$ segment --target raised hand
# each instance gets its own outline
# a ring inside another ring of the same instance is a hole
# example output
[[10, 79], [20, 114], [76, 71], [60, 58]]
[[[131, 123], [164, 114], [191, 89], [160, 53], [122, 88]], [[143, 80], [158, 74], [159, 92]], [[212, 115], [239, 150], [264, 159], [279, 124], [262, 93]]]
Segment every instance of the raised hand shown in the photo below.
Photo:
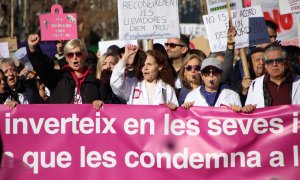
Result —
[[38, 44], [40, 40], [40, 38], [38, 34], [32, 34], [30, 35], [29, 35], [28, 39], [28, 43], [29, 49], [31, 52], [35, 52], [36, 48], [36, 47]]
[[129, 58], [134, 55], [135, 55], [138, 50], [138, 47], [135, 45], [128, 45], [126, 46], [125, 47], [125, 52], [122, 59], [127, 63], [125, 64], [132, 64], [134, 59], [135, 58]]

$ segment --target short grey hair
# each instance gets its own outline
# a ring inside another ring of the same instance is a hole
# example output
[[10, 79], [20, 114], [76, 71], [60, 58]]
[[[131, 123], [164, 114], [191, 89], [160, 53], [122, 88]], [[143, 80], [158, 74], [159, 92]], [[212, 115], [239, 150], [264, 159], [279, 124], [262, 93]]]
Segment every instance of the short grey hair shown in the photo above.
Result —
[[16, 68], [16, 65], [13, 58], [5, 58], [1, 59], [0, 63], [0, 67], [2, 70], [2, 66], [3, 64], [7, 64], [15, 68]]
[[88, 56], [88, 52], [85, 44], [82, 40], [78, 39], [74, 39], [70, 40], [65, 44], [64, 49], [64, 54], [66, 58], [67, 53], [71, 50], [77, 47], [80, 47], [80, 49], [83, 53], [84, 54], [86, 55], [84, 56]]
[[264, 59], [267, 60], [268, 60], [267, 55], [269, 51], [273, 51], [277, 50], [282, 52], [282, 55], [285, 60], [287, 57], [287, 53], [285, 49], [281, 46], [277, 45], [271, 45], [269, 46], [265, 49]]

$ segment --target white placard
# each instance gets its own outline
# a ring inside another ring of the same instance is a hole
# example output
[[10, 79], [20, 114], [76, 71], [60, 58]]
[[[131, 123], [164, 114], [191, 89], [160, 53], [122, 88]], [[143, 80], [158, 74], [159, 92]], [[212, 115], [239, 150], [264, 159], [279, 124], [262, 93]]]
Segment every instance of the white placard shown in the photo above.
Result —
[[280, 0], [279, 3], [280, 10], [280, 14], [286, 14], [300, 12], [300, 0]]
[[195, 24], [181, 23], [180, 26], [180, 33], [183, 34], [194, 36], [204, 36], [202, 35], [206, 36], [206, 32], [204, 24]]
[[[233, 26], [235, 26], [237, 31], [237, 35], [235, 38], [236, 44], [235, 42], [235, 47], [238, 48], [246, 47], [267, 42], [270, 41], [265, 22], [262, 11], [260, 6], [253, 6], [255, 7], [250, 7], [234, 11], [231, 11], [232, 15]], [[215, 14], [207, 15], [203, 16], [204, 23], [206, 28], [207, 35], [209, 40], [210, 47], [212, 52], [225, 51], [227, 44], [227, 32], [229, 25], [229, 20], [227, 12], [221, 12]]]
[[279, 0], [270, 0], [266, 1], [258, 0], [252, 0], [252, 6], [257, 5], [261, 5], [265, 18], [266, 19], [271, 20], [278, 24], [279, 29], [278, 27], [277, 36], [278, 34], [277, 40], [284, 41], [298, 38], [298, 23], [297, 21], [298, 19], [296, 14], [290, 14], [280, 15], [279, 10]]
[[9, 49], [8, 42], [1, 42], [0, 45], [0, 59], [3, 58], [9, 58]]
[[106, 53], [108, 48], [112, 45], [116, 45], [120, 48], [124, 47], [126, 45], [130, 44], [137, 45], [137, 40], [130, 40], [126, 41], [118, 40], [111, 40], [109, 41], [99, 41], [98, 43], [98, 47], [100, 51], [101, 54]]
[[140, 0], [118, 0], [118, 8], [119, 30], [119, 39], [124, 40], [129, 40], [136, 39], [134, 40], [143, 39], [157, 39], [172, 38], [179, 37], [179, 23], [178, 4], [178, 0], [146, 0], [148, 1]]
[[[208, 11], [208, 14], [215, 13], [224, 12], [222, 11], [227, 11], [227, 0], [206, 0], [207, 7]], [[243, 7], [242, 0], [231, 0], [230, 3], [231, 10], [233, 10], [242, 9]]]

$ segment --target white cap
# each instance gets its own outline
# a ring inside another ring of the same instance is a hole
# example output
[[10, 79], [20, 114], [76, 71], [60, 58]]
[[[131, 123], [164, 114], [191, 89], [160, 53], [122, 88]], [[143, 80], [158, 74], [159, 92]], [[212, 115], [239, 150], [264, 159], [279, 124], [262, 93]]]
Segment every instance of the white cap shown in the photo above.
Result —
[[204, 59], [201, 66], [201, 71], [205, 68], [209, 66], [211, 66], [215, 67], [220, 70], [222, 71], [221, 63], [218, 59], [211, 57]]

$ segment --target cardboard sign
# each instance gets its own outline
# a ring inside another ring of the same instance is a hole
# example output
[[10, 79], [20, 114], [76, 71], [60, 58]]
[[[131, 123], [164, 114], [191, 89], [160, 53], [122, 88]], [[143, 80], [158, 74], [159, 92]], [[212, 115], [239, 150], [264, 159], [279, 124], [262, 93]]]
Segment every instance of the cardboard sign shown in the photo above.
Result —
[[[208, 13], [208, 14], [221, 12], [226, 11], [227, 11], [227, 0], [206, 0], [207, 7]], [[240, 0], [231, 0], [230, 3], [231, 10], [233, 10], [242, 9], [243, 7], [242, 1]]]
[[279, 3], [280, 10], [280, 14], [286, 14], [300, 12], [300, 1], [294, 0], [293, 1], [289, 0], [280, 0]]
[[192, 44], [194, 49], [198, 49], [203, 51], [206, 55], [207, 57], [211, 51], [209, 46], [209, 42], [207, 38], [204, 36], [198, 36], [200, 37], [193, 38], [190, 43]]
[[128, 44], [137, 45], [137, 41], [136, 40], [126, 41], [116, 40], [113, 40], [109, 41], [99, 41], [98, 44], [99, 50], [101, 54], [106, 53], [108, 48], [113, 45], [116, 45], [121, 48]]
[[41, 14], [39, 17], [40, 20], [41, 36], [42, 41], [64, 40], [68, 40], [72, 39], [77, 38], [77, 17], [76, 13], [69, 13], [63, 14], [63, 9], [61, 5], [56, 4], [51, 7], [51, 14]]
[[118, 8], [119, 30], [119, 39], [123, 40], [142, 39], [153, 39], [174, 38], [179, 37], [179, 20], [178, 5], [178, 1], [167, 1], [147, 0], [149, 1], [137, 0], [134, 1], [130, 0], [118, 0]]
[[[241, 48], [263, 43], [270, 41], [265, 22], [262, 11], [260, 6], [253, 6], [255, 7], [250, 7], [234, 11], [231, 11], [232, 15], [233, 26], [235, 26], [237, 33], [235, 40], [236, 41], [235, 46], [237, 48]], [[227, 12], [219, 12], [221, 13], [216, 13], [208, 15], [203, 16], [204, 23], [206, 28], [206, 30], [210, 45], [211, 52], [225, 51], [227, 44], [227, 33], [229, 25], [229, 20]]]
[[8, 42], [1, 42], [0, 45], [0, 59], [3, 58], [9, 58], [9, 47]]
[[8, 43], [8, 47], [10, 52], [15, 51], [18, 49], [17, 42], [17, 38], [15, 37], [3, 37], [5, 38], [0, 38], [0, 42], [6, 42]]

